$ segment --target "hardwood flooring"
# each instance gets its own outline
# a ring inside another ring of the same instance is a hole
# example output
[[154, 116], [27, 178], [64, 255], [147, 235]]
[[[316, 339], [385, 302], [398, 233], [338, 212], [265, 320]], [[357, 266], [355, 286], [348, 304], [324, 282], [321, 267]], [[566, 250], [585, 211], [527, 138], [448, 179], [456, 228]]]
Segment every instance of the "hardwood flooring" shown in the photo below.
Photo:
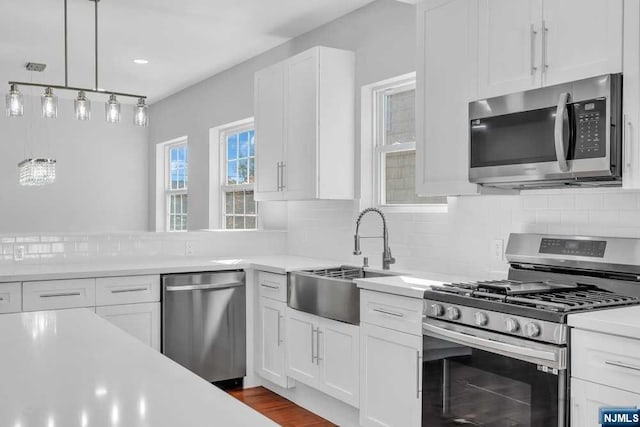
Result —
[[263, 387], [254, 387], [256, 388], [228, 390], [228, 393], [257, 411], [284, 427], [336, 427], [335, 425], [309, 411], [278, 395]]

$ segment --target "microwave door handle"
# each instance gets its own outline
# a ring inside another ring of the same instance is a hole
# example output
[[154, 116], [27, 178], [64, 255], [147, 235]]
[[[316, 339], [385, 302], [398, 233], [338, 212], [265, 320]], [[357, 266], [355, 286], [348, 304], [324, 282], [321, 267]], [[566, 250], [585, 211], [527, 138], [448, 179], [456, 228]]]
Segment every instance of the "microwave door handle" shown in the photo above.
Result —
[[569, 171], [569, 165], [567, 159], [567, 151], [568, 145], [564, 138], [564, 129], [565, 117], [568, 113], [567, 108], [567, 104], [569, 100], [570, 94], [565, 92], [560, 95], [556, 111], [555, 121], [554, 138], [556, 155], [559, 168], [561, 171], [565, 172]]

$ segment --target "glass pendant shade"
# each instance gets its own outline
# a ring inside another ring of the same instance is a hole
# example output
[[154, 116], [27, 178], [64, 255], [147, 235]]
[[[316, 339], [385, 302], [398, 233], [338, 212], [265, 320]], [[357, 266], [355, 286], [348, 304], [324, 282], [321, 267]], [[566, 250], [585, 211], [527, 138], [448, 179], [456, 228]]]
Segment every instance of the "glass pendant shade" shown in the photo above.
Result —
[[120, 104], [117, 100], [115, 95], [111, 94], [109, 99], [105, 105], [106, 117], [106, 121], [109, 123], [118, 123], [120, 120]]
[[10, 90], [6, 96], [6, 113], [8, 117], [14, 117], [23, 116], [24, 105], [22, 93], [18, 89], [17, 85], [11, 83]]
[[19, 184], [23, 186], [41, 186], [55, 182], [56, 174], [56, 160], [45, 158], [36, 158], [34, 159], [26, 159], [18, 164], [19, 170]]
[[147, 127], [149, 122], [148, 113], [148, 107], [145, 103], [144, 98], [140, 98], [137, 103], [134, 107], [134, 125], [141, 127]]
[[53, 90], [50, 88], [46, 88], [44, 94], [41, 98], [42, 110], [42, 118], [57, 118], [58, 105], [58, 101], [57, 96], [53, 95]]
[[75, 99], [74, 104], [75, 112], [77, 120], [89, 120], [91, 117], [91, 100], [87, 99], [84, 91], [80, 91]]

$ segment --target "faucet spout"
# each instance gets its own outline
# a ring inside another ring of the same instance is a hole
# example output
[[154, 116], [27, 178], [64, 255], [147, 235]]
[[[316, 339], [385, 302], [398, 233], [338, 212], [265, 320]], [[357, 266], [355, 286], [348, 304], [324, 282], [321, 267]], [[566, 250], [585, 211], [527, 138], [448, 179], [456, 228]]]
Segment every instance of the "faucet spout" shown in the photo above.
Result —
[[392, 255], [388, 242], [388, 230], [385, 216], [383, 212], [376, 208], [368, 208], [361, 211], [356, 221], [356, 228], [354, 238], [354, 255], [361, 255], [359, 229], [362, 218], [369, 212], [375, 212], [381, 217], [383, 229], [383, 249], [382, 262], [383, 270], [390, 270], [390, 265], [395, 263], [395, 259]]

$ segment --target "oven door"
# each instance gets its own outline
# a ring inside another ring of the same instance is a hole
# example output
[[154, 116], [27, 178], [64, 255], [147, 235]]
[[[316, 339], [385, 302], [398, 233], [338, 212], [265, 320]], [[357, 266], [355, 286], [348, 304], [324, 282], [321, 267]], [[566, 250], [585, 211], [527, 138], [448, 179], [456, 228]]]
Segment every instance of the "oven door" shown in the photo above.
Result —
[[473, 328], [427, 319], [423, 325], [424, 338], [423, 393], [423, 427], [458, 426], [491, 426], [496, 427], [519, 426], [527, 427], [548, 426], [565, 426], [567, 421], [565, 408], [567, 383], [566, 372], [566, 348], [539, 343], [516, 337], [509, 337]]

